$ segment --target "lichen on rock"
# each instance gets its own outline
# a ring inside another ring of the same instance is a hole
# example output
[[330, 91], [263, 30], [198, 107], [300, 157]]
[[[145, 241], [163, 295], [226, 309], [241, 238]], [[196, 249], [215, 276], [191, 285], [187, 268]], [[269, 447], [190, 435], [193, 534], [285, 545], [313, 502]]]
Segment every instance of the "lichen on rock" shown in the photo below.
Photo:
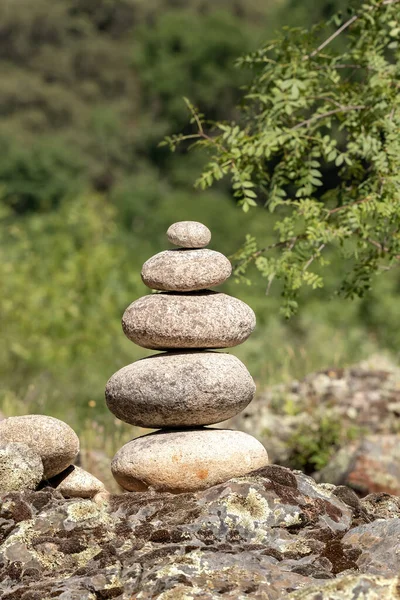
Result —
[[302, 473], [271, 465], [243, 477], [239, 477], [205, 490], [177, 495], [153, 490], [115, 495], [100, 503], [89, 500], [66, 499], [56, 490], [47, 487], [41, 491], [3, 494], [0, 499], [0, 598], [7, 600], [40, 600], [57, 598], [61, 600], [128, 599], [149, 600], [154, 598], [237, 599], [246, 597], [299, 600], [347, 600], [355, 589], [365, 590], [366, 598], [398, 598], [392, 594], [399, 567], [398, 557], [394, 551], [400, 525], [400, 499], [384, 494], [375, 494], [360, 500], [348, 488], [320, 485]]

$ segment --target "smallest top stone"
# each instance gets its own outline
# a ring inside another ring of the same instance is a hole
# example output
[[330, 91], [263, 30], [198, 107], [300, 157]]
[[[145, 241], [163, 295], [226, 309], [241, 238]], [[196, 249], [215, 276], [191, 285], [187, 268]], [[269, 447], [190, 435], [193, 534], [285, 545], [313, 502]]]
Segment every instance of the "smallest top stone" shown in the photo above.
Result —
[[167, 231], [168, 240], [173, 244], [182, 248], [192, 248], [190, 249], [202, 248], [208, 245], [211, 239], [211, 232], [206, 226], [199, 222], [193, 221], [180, 221], [182, 222], [177, 222], [171, 225]]

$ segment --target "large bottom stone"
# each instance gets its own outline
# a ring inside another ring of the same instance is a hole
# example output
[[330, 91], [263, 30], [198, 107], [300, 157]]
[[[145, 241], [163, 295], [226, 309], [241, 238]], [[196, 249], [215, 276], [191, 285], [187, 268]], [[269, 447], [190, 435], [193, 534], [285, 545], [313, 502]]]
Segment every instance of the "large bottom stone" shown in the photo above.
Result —
[[167, 491], [175, 493], [200, 490], [246, 474], [268, 464], [268, 455], [263, 445], [250, 435], [237, 431], [204, 428], [184, 430], [158, 432], [137, 438], [129, 442], [118, 451], [111, 464], [112, 473], [120, 486], [129, 491], [142, 491], [150, 487], [160, 491]]

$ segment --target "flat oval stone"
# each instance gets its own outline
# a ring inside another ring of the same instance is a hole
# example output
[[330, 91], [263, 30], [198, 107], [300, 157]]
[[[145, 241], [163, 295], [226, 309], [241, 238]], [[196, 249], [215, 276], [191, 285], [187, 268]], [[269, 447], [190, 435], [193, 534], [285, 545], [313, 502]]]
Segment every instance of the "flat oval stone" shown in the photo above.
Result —
[[132, 425], [150, 428], [177, 427], [207, 425], [223, 421], [241, 412], [253, 399], [255, 391], [255, 384], [245, 365], [236, 357], [225, 353], [207, 352], [187, 352], [183, 353], [165, 353], [142, 359], [121, 369], [110, 378], [106, 387], [106, 398], [107, 406], [116, 417]]
[[174, 245], [185, 248], [202, 248], [208, 245], [211, 240], [211, 232], [206, 226], [199, 222], [193, 221], [180, 221], [182, 222], [177, 222], [171, 225], [167, 231], [168, 240]]
[[151, 486], [157, 490], [177, 493], [205, 489], [233, 478], [242, 476], [267, 465], [268, 461], [267, 452], [260, 442], [248, 434], [238, 431], [205, 428], [194, 430], [164, 431], [136, 438], [123, 446], [114, 457], [111, 466], [112, 473], [120, 486], [129, 491], [142, 491]]
[[19, 443], [8, 443], [0, 448], [0, 493], [16, 491], [35, 490], [43, 477], [43, 466], [42, 461], [38, 454], [25, 444]]
[[61, 472], [73, 463], [79, 451], [79, 440], [72, 428], [62, 421], [52, 417], [43, 415], [24, 415], [26, 416], [10, 417], [0, 421], [0, 445], [10, 442], [21, 442], [33, 449], [40, 457], [43, 463], [44, 471], [43, 478], [47, 479]]
[[65, 498], [73, 498], [78, 497], [87, 499], [93, 497], [100, 492], [105, 492], [106, 488], [102, 482], [90, 473], [79, 467], [71, 465], [67, 469], [50, 480], [49, 484], [62, 494]]
[[175, 249], [161, 252], [154, 256], [144, 263], [141, 274], [143, 282], [151, 289], [183, 292], [200, 290], [220, 285], [230, 277], [232, 270], [231, 262], [221, 253], [208, 249], [186, 250]]
[[132, 303], [126, 310], [122, 319], [122, 324], [125, 335], [132, 341], [140, 346], [151, 349], [227, 348], [241, 344], [248, 338], [255, 326], [256, 320], [254, 312], [247, 304], [231, 296], [221, 293], [204, 291], [189, 294], [167, 293], [162, 293], [145, 296]]

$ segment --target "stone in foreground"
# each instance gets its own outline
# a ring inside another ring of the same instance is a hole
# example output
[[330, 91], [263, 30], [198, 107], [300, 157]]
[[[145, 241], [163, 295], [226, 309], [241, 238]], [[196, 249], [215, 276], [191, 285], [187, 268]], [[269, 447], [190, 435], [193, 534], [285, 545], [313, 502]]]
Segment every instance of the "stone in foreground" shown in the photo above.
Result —
[[49, 484], [62, 494], [65, 498], [93, 498], [97, 493], [107, 491], [103, 483], [93, 475], [81, 468], [76, 466], [70, 466], [64, 471], [50, 480]]
[[0, 493], [15, 491], [35, 490], [42, 479], [43, 475], [43, 465], [39, 455], [26, 444], [18, 443], [8, 443], [0, 448]]
[[180, 221], [182, 222], [177, 222], [171, 225], [167, 231], [167, 235], [168, 239], [173, 245], [185, 248], [202, 248], [208, 245], [211, 240], [211, 232], [206, 226], [199, 222], [193, 221]]
[[234, 356], [225, 353], [192, 351], [194, 352], [160, 354], [140, 360], [121, 369], [110, 378], [106, 387], [106, 399], [108, 407], [116, 417], [132, 425], [150, 428], [208, 425], [228, 419], [243, 410], [252, 400], [255, 392], [255, 384], [249, 372], [242, 362]]
[[235, 477], [239, 477], [267, 465], [268, 457], [266, 450], [256, 439], [243, 432], [217, 429], [184, 430], [159, 432], [134, 439], [123, 446], [116, 454], [111, 465], [112, 472], [119, 485], [128, 491], [142, 491], [151, 486], [158, 491], [166, 491], [178, 493], [205, 489]]
[[132, 341], [138, 345], [149, 349], [181, 349], [202, 348], [207, 349], [232, 347], [243, 343], [253, 331], [256, 321], [254, 312], [247, 304], [235, 298], [225, 294], [206, 290], [190, 294], [162, 293], [145, 296], [133, 302], [126, 310], [122, 319], [122, 324], [125, 335]]
[[141, 274], [143, 282], [150, 288], [155, 290], [184, 292], [201, 290], [220, 285], [230, 277], [232, 270], [231, 262], [221, 253], [208, 249], [188, 250], [169, 250], [161, 252], [151, 258], [144, 263]]
[[42, 459], [44, 471], [43, 478], [47, 479], [61, 472], [73, 463], [79, 451], [79, 440], [72, 428], [62, 421], [55, 418], [43, 415], [26, 415], [15, 417], [9, 417], [0, 422], [0, 445], [12, 442], [20, 442], [32, 448]]

